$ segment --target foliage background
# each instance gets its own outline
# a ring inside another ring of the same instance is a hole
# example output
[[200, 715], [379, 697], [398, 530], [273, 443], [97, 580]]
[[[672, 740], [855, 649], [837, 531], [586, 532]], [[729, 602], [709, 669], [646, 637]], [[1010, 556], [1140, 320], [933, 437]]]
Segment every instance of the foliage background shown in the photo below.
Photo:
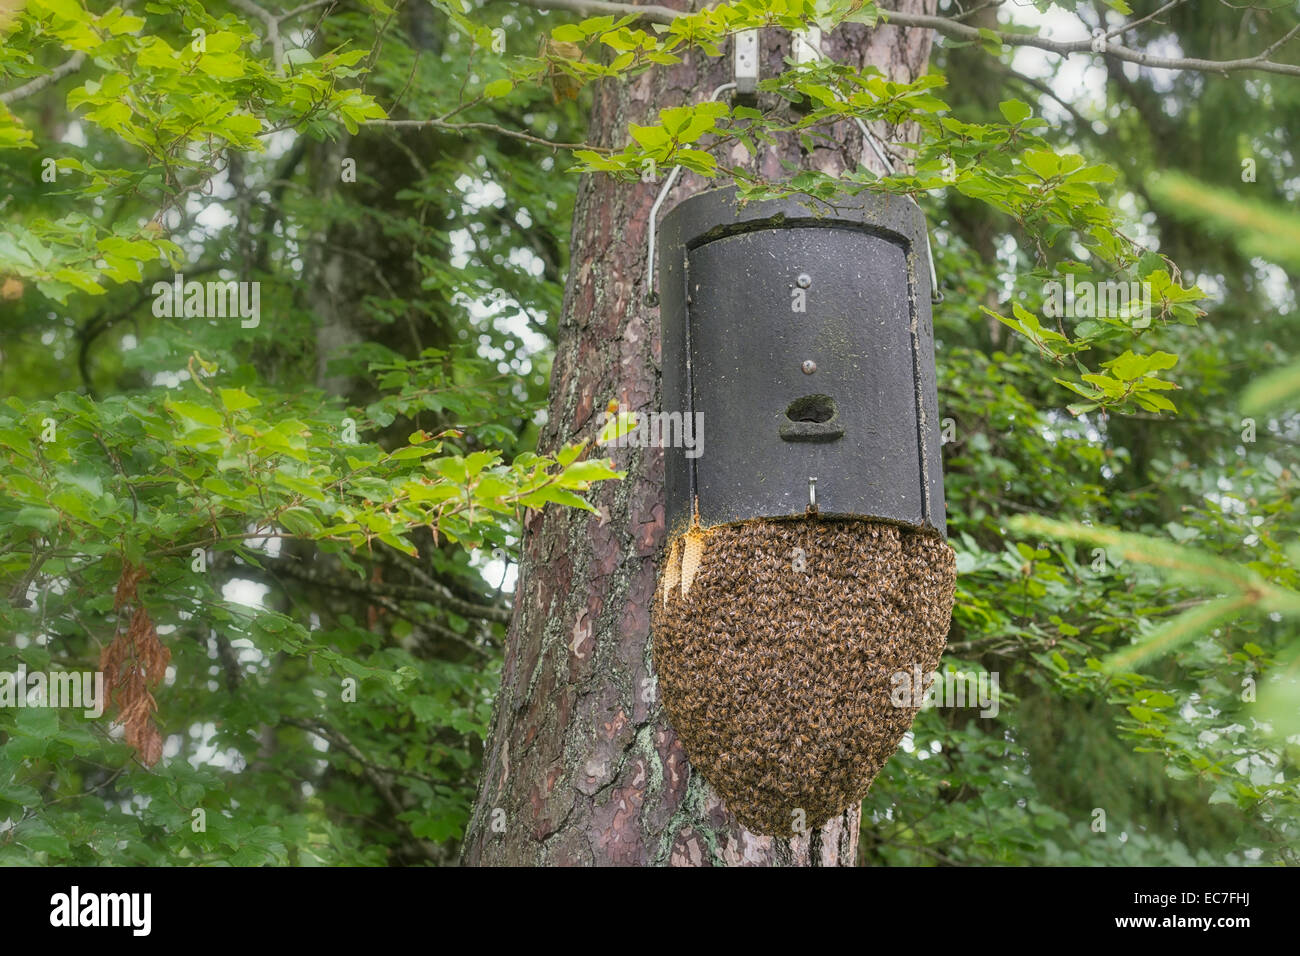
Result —
[[[0, 111], [0, 670], [91, 669], [122, 634], [167, 649], [156, 683], [124, 690], [133, 715], [122, 728], [69, 711], [0, 708], [0, 863], [399, 865], [454, 862], [473, 796], [509, 608], [510, 556], [523, 506], [581, 506], [580, 491], [613, 471], [581, 450], [533, 459], [559, 308], [577, 163], [600, 162], [503, 133], [568, 145], [585, 139], [581, 68], [556, 69], [551, 28], [576, 21], [513, 4], [261, 4], [277, 21], [279, 46], [246, 3], [31, 1], [1, 29], [0, 90], [14, 90], [84, 50], [90, 62]], [[1282, 589], [1296, 589], [1295, 398], [1255, 412], [1252, 436], [1238, 397], [1258, 377], [1296, 360], [1295, 236], [1258, 240], [1273, 215], [1293, 207], [1300, 85], [1288, 77], [1139, 71], [1108, 61], [1051, 60], [946, 41], [932, 57], [935, 81], [904, 93], [927, 138], [917, 183], [956, 156], [962, 187], [923, 191], [946, 301], [935, 310], [950, 531], [960, 574], [948, 662], [1001, 675], [1001, 712], [985, 720], [969, 709], [926, 710], [865, 801], [860, 861], [867, 864], [1296, 863], [1297, 759], [1294, 617], [1257, 601], [1183, 628], [1167, 651], [1117, 668], [1112, 656], [1229, 589], [1214, 572], [1172, 577], [1153, 540], [1185, 545]], [[1170, 293], [1179, 304], [1146, 329], [1025, 326], [1021, 313], [1041, 315], [1043, 281], [1087, 257], [1061, 231], [1103, 214], [1156, 256], [1133, 261], [1138, 275], [1177, 267]], [[1004, 150], [981, 147], [1024, 120], [1015, 99], [1044, 118], [1018, 147], [1074, 154], [1116, 170], [1114, 183], [1065, 197], [1058, 223], [1041, 219], [987, 202]], [[1216, 59], [1252, 55], [1298, 22], [1285, 6], [1242, 12], [1217, 3], [1178, 8], [1143, 34]], [[1174, 356], [1172, 411], [1154, 400], [1070, 411], [1081, 396], [1061, 385], [1133, 352]], [[150, 286], [175, 274], [261, 282], [262, 322], [154, 316]], [[1103, 562], [1075, 527], [1012, 522], [1028, 514], [1119, 528], [1145, 537], [1107, 544]], [[516, 74], [483, 30], [500, 25], [506, 54], [543, 55]], [[1095, 23], [1100, 6], [1041, 3]], [[382, 119], [444, 118], [438, 125], [382, 126]], [[1074, 367], [1069, 342], [1088, 344], [1087, 366]], [[630, 144], [622, 166], [634, 172], [645, 153]]]

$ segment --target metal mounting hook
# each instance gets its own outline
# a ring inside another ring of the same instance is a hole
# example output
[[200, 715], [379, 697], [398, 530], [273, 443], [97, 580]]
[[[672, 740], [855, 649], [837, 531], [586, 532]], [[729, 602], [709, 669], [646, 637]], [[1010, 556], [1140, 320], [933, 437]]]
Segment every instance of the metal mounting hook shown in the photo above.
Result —
[[[651, 209], [648, 231], [648, 239], [646, 285], [647, 291], [645, 302], [647, 306], [654, 307], [660, 303], [656, 289], [654, 265], [655, 265], [655, 244], [658, 214], [682, 167], [678, 165], [671, 170]], [[707, 102], [713, 102], [724, 92], [738, 88], [737, 82], [728, 82], [717, 87], [710, 96]]]
[[759, 67], [760, 61], [759, 30], [756, 28], [739, 31], [734, 38], [733, 74], [737, 85], [736, 94], [737, 99], [745, 99], [752, 103], [757, 93], [757, 86], [760, 72]]

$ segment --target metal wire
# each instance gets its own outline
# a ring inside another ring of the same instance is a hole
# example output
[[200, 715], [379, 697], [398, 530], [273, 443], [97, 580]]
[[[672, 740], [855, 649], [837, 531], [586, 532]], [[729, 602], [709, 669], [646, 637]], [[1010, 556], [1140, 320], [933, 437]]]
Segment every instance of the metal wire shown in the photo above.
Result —
[[[659, 299], [656, 289], [654, 266], [655, 262], [655, 244], [658, 214], [682, 167], [678, 165], [671, 170], [652, 207], [648, 231], [648, 242], [646, 283], [647, 293], [645, 297], [646, 304], [652, 307], [658, 305]], [[716, 101], [719, 95], [738, 86], [735, 82], [728, 82], [721, 85], [714, 90], [707, 102]]]
[[[866, 144], [870, 147], [889, 176], [895, 175], [895, 167], [884, 152], [882, 146], [861, 118], [855, 116], [854, 119], [862, 133]], [[939, 285], [931, 244], [928, 225], [925, 230], [925, 237], [931, 284], [931, 302], [937, 304], [944, 301], [944, 297]], [[919, 210], [920, 206], [915, 197], [909, 197]]]

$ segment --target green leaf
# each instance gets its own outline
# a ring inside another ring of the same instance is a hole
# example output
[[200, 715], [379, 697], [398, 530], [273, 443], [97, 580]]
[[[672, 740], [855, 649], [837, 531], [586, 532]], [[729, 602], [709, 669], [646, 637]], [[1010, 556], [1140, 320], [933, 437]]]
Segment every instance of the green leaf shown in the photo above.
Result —
[[280, 512], [279, 521], [289, 532], [303, 536], [312, 537], [323, 533], [324, 527], [315, 514], [305, 508], [297, 507], [291, 507]]
[[551, 34], [552, 39], [561, 42], [578, 43], [584, 41], [587, 35], [578, 25], [572, 24], [562, 24], [554, 28]]
[[999, 103], [999, 109], [1008, 122], [1012, 124], [1021, 124], [1032, 115], [1032, 108], [1027, 104], [1018, 100], [1006, 100]]
[[248, 395], [243, 388], [236, 389], [220, 388], [219, 392], [224, 407], [229, 411], [237, 411], [258, 406], [262, 403], [253, 396]]
[[281, 486], [315, 501], [325, 501], [326, 497], [318, 484], [287, 474], [281, 470], [274, 473], [274, 481]]
[[1052, 152], [1043, 150], [1030, 149], [1023, 153], [1021, 159], [1025, 165], [1042, 179], [1047, 180], [1057, 176], [1062, 170], [1062, 159]]
[[47, 533], [53, 531], [57, 524], [59, 513], [51, 508], [43, 506], [26, 506], [19, 509], [10, 520], [15, 526], [20, 527], [32, 528]]
[[137, 56], [137, 63], [141, 66], [156, 69], [180, 71], [183, 65], [175, 51], [160, 37], [155, 36], [145, 39]]
[[213, 408], [186, 401], [170, 401], [165, 404], [168, 410], [190, 421], [203, 425], [217, 427], [224, 425], [224, 420], [220, 412]]

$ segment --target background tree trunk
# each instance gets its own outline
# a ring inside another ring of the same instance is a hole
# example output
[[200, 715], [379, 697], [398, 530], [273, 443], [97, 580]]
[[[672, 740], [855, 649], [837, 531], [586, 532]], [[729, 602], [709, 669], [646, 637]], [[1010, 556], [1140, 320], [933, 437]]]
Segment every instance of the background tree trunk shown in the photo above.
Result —
[[[665, 540], [662, 451], [626, 447], [612, 452], [627, 479], [602, 485], [591, 497], [599, 516], [551, 506], [526, 523], [515, 606], [478, 801], [465, 839], [464, 862], [471, 864], [854, 865], [860, 814], [856, 807], [807, 835], [788, 840], [755, 835], [741, 827], [689, 762], [659, 703], [650, 656], [650, 611], [658, 560]], [[600, 412], [612, 398], [640, 414], [660, 408], [659, 312], [644, 305], [647, 225], [660, 184], [626, 184], [604, 175], [583, 180], [575, 206], [569, 271], [542, 447], [595, 435]], [[731, 77], [730, 53], [719, 59], [690, 58], [673, 68], [652, 70], [625, 84], [606, 82], [596, 88], [590, 139], [620, 148], [629, 122], [650, 123], [661, 108], [702, 101]], [[930, 48], [929, 31], [847, 26], [824, 38], [823, 52], [841, 62], [875, 66], [892, 79], [909, 82], [925, 70]], [[782, 158], [829, 171], [854, 168], [863, 156], [861, 138], [851, 124], [839, 125], [829, 146], [805, 154], [794, 141], [757, 157], [756, 168], [770, 179], [782, 179]], [[791, 41], [786, 30], [763, 31], [763, 76], [779, 71]], [[678, 183], [663, 210], [712, 184], [688, 174]], [[933, 14], [936, 0], [899, 0], [896, 8]], [[907, 130], [875, 130], [885, 143], [909, 138]], [[744, 153], [726, 157], [734, 166]]]

